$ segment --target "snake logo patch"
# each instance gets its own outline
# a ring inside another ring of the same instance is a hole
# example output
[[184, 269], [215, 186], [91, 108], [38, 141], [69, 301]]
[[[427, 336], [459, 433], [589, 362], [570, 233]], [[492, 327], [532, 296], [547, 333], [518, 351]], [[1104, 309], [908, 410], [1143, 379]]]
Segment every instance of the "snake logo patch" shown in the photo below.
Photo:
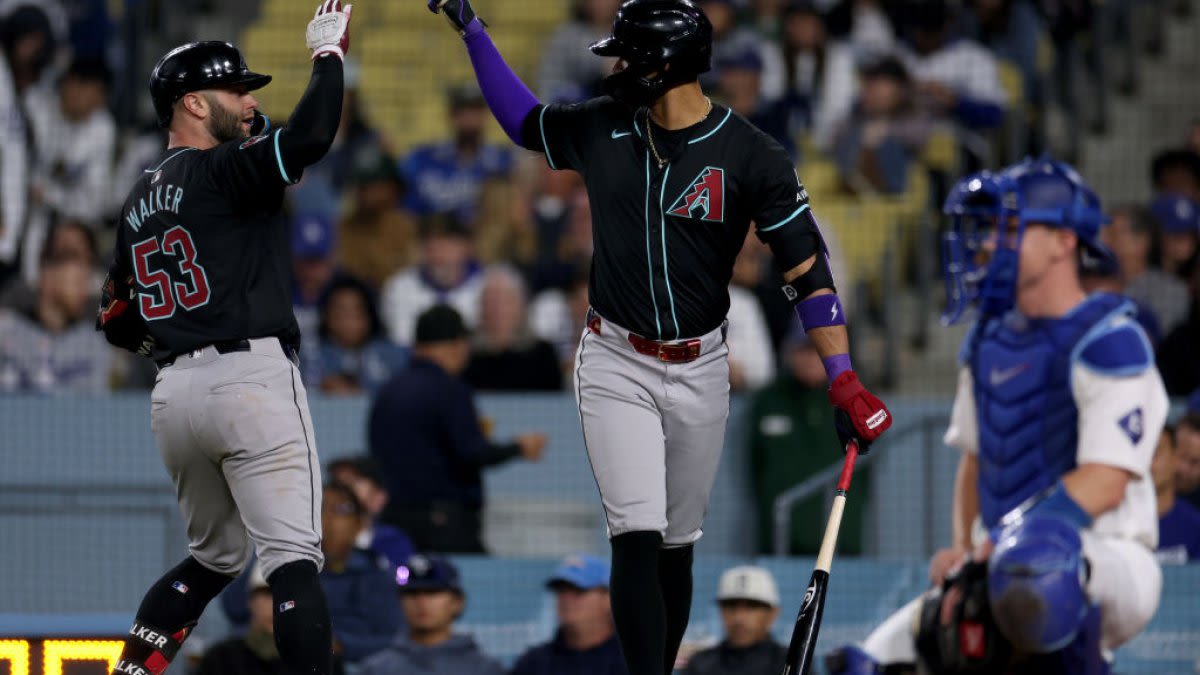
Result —
[[724, 208], [724, 169], [713, 167], [706, 167], [684, 191], [667, 211], [669, 215], [712, 222], [723, 222]]

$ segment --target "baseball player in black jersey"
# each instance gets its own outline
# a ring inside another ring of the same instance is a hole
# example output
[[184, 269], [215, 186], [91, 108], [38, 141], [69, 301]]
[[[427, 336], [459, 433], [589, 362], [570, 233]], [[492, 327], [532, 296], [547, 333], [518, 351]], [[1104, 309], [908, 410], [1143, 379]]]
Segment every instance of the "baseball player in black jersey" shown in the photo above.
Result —
[[858, 439], [862, 451], [892, 424], [887, 408], [864, 388], [851, 368], [843, 312], [836, 294], [823, 243], [805, 191], [784, 149], [741, 117], [704, 97], [696, 77], [710, 68], [712, 32], [708, 19], [690, 0], [628, 0], [619, 8], [611, 37], [590, 46], [595, 54], [617, 58], [612, 74], [604, 81], [608, 96], [573, 105], [541, 105], [504, 62], [467, 0], [428, 0], [431, 11], [444, 13], [463, 37], [482, 90], [495, 116], [515, 144], [543, 153], [551, 168], [581, 172], [592, 204], [595, 251], [590, 282], [590, 311], [576, 359], [576, 391], [586, 448], [606, 516], [612, 548], [612, 605], [621, 645], [631, 675], [670, 673], [690, 612], [692, 549], [699, 537], [723, 442], [729, 395], [725, 325], [732, 266], [751, 224], [785, 271], [783, 292], [795, 303], [800, 320], [825, 361], [837, 428], [844, 441]]
[[269, 84], [271, 77], [250, 71], [235, 46], [221, 42], [190, 43], [168, 52], [156, 66], [149, 85], [161, 126], [169, 129], [169, 148], [133, 187], [122, 209], [114, 256], [96, 324], [110, 342], [154, 359], [160, 369], [152, 395], [151, 425], [164, 463], [174, 483], [190, 541], [190, 555], [151, 586], [139, 608], [114, 673], [161, 675], [210, 601], [242, 570], [253, 548], [274, 595], [274, 634], [282, 660], [296, 673], [323, 675], [331, 671], [331, 626], [318, 575], [323, 559], [320, 547], [321, 479], [305, 392], [295, 363], [299, 332], [291, 307], [289, 235], [281, 209], [285, 188], [328, 151], [338, 127], [343, 97], [343, 59], [349, 44], [350, 7], [341, 8], [339, 0], [323, 0], [305, 35], [313, 56], [312, 80], [285, 127], [273, 130], [250, 92]]

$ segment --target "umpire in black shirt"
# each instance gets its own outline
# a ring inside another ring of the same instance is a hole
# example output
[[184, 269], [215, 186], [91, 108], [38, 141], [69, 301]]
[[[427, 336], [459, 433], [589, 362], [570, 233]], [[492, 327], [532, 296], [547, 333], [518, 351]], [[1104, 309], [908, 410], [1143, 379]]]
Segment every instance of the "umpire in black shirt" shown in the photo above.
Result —
[[493, 444], [485, 437], [469, 386], [459, 377], [468, 363], [470, 351], [469, 332], [457, 310], [442, 304], [423, 312], [417, 319], [412, 359], [407, 370], [398, 373], [380, 390], [369, 413], [369, 451], [383, 469], [392, 498], [380, 519], [407, 532], [418, 550], [451, 553], [485, 553], [481, 536], [483, 494], [481, 473], [484, 467], [499, 465], [517, 457], [536, 462], [540, 458], [547, 438], [541, 434], [523, 434], [507, 444]]

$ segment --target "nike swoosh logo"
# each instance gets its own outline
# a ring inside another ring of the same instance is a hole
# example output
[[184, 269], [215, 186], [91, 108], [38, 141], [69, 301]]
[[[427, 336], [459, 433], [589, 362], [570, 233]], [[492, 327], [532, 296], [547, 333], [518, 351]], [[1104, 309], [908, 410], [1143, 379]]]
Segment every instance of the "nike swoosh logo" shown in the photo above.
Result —
[[994, 387], [1000, 386], [1015, 378], [1025, 372], [1029, 367], [1027, 363], [1022, 363], [1015, 366], [1002, 370], [993, 369], [990, 374], [990, 384]]
[[613, 130], [611, 134], [611, 139], [617, 139], [622, 137], [631, 135], [632, 132], [627, 131], [623, 132], [618, 132], [617, 130]]

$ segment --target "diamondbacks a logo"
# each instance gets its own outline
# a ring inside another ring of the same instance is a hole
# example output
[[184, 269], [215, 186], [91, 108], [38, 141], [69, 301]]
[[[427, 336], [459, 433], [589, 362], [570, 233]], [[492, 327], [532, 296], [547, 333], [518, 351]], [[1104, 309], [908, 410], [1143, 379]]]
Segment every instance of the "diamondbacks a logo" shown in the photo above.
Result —
[[706, 167], [677, 199], [666, 213], [679, 217], [696, 219], [712, 222], [723, 222], [724, 208], [724, 169], [713, 167]]

